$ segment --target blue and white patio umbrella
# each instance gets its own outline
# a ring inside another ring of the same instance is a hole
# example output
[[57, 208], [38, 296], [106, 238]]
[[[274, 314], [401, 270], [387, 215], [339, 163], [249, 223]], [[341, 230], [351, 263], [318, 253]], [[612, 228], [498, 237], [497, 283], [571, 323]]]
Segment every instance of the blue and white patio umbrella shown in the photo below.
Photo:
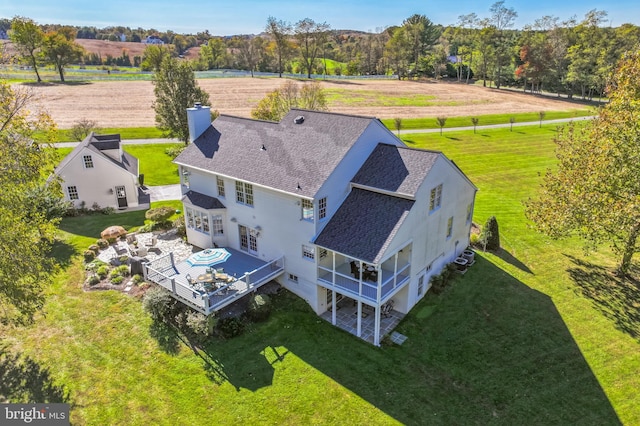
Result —
[[209, 248], [193, 254], [185, 261], [190, 265], [193, 266], [212, 266], [219, 263], [226, 261], [231, 255], [226, 249], [222, 248]]

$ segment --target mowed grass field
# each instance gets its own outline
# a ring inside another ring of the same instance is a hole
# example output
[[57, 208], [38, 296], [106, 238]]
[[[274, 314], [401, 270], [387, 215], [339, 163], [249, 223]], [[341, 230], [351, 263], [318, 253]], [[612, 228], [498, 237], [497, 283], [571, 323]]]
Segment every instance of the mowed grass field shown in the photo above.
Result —
[[615, 279], [609, 272], [616, 260], [606, 249], [586, 257], [578, 241], [552, 241], [528, 229], [521, 202], [535, 193], [540, 173], [555, 163], [552, 140], [557, 127], [547, 125], [522, 128], [422, 135], [404, 136], [408, 146], [444, 151], [479, 187], [473, 220], [482, 223], [492, 214], [498, 218], [504, 251], [478, 254], [478, 263], [439, 295], [429, 294], [409, 314], [397, 329], [409, 337], [405, 345], [377, 348], [331, 326], [313, 314], [304, 301], [286, 293], [275, 298], [275, 312], [267, 322], [251, 326], [243, 335], [226, 341], [213, 340], [204, 349], [194, 349], [173, 335], [154, 328], [137, 299], [113, 291], [83, 292], [82, 263], [72, 253], [80, 253], [110, 220], [133, 228], [145, 220], [139, 212], [96, 218], [91, 221], [64, 220], [56, 256], [67, 266], [51, 290], [45, 315], [27, 329], [4, 330], [5, 342], [15, 351], [28, 355], [50, 371], [55, 383], [69, 391], [73, 424], [380, 424], [640, 424], [640, 409], [637, 390], [640, 386], [640, 321], [637, 314], [640, 297], [636, 284]]

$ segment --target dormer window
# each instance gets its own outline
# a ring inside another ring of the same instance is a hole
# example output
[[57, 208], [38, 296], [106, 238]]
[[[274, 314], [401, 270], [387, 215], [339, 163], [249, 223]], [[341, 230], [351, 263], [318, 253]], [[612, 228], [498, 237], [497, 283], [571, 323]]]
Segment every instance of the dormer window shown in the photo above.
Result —
[[93, 168], [94, 166], [93, 162], [92, 157], [91, 155], [84, 155], [83, 157], [84, 167], [87, 168]]

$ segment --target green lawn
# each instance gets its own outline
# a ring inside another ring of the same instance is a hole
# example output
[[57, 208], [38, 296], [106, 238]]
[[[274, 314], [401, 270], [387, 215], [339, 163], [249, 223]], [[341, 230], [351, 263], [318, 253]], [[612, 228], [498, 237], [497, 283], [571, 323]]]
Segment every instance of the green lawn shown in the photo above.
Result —
[[15, 351], [29, 355], [52, 374], [55, 384], [65, 386], [73, 405], [72, 422], [79, 424], [355, 424], [640, 424], [637, 390], [640, 386], [640, 322], [638, 315], [639, 288], [616, 280], [607, 271], [616, 261], [605, 251], [586, 257], [576, 241], [553, 242], [527, 229], [521, 201], [534, 194], [539, 172], [554, 164], [553, 145], [554, 126], [482, 131], [407, 136], [410, 146], [444, 151], [479, 186], [474, 219], [480, 223], [493, 214], [498, 218], [504, 250], [496, 254], [478, 253], [478, 263], [438, 296], [429, 294], [405, 319], [398, 329], [409, 337], [403, 346], [376, 348], [332, 326], [315, 316], [303, 301], [286, 293], [276, 298], [276, 308], [268, 322], [255, 325], [242, 336], [225, 341], [214, 340], [203, 350], [194, 351], [174, 337], [153, 327], [136, 299], [116, 292], [85, 292], [81, 290], [82, 270], [69, 247], [82, 251], [104, 226], [109, 224], [142, 225], [142, 217], [136, 212], [91, 219], [93, 223], [67, 219], [62, 226], [68, 249], [60, 248], [56, 255], [65, 263], [71, 263], [51, 290], [45, 315], [29, 329], [4, 330], [5, 342]]
[[[124, 150], [138, 158], [140, 174], [145, 174], [144, 184], [149, 186], [164, 185], [168, 185], [180, 183], [180, 179], [178, 173], [178, 166], [172, 163], [173, 158], [165, 153], [168, 148], [183, 146], [179, 142], [177, 144], [154, 144], [132, 145], [124, 145]], [[74, 148], [57, 148], [59, 154], [61, 159], [71, 152]]]
[[[515, 118], [515, 123], [532, 122], [537, 122], [540, 118], [536, 111], [531, 113], [494, 114], [478, 116], [479, 121], [478, 126], [498, 124], [510, 124], [510, 118]], [[565, 111], [549, 111], [545, 112], [544, 120], [562, 119], [588, 116], [595, 115], [595, 110], [591, 108], [578, 109]], [[435, 129], [440, 127], [435, 117], [425, 117], [427, 118], [405, 119], [402, 120], [402, 130], [419, 129]], [[460, 117], [447, 117], [444, 128], [468, 127], [472, 128], [473, 124], [470, 116], [464, 116]], [[382, 121], [388, 129], [396, 130], [394, 119], [383, 119]], [[414, 103], [409, 103], [409, 105], [414, 105]]]

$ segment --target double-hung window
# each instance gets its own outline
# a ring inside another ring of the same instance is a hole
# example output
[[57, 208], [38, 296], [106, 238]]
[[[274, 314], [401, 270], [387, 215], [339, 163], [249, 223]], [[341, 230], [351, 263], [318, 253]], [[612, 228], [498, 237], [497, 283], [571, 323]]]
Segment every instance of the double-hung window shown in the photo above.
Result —
[[302, 219], [305, 220], [313, 222], [314, 216], [314, 209], [312, 201], [306, 199], [302, 199], [301, 201], [302, 215]]
[[441, 184], [432, 189], [430, 194], [430, 198], [429, 211], [430, 213], [435, 211], [440, 208], [441, 204], [442, 193], [442, 189], [443, 185]]
[[78, 190], [77, 191], [77, 186], [68, 186], [67, 188], [67, 192], [70, 200], [75, 200], [79, 199]]
[[209, 215], [206, 213], [191, 209], [192, 208], [185, 208], [186, 218], [186, 225], [187, 227], [203, 233], [208, 235], [210, 234], [210, 230]]
[[303, 258], [310, 260], [314, 260], [315, 258], [315, 248], [310, 246], [304, 245], [302, 247], [302, 252]]
[[253, 188], [251, 184], [238, 181], [236, 181], [236, 199], [238, 203], [244, 204], [250, 206], [254, 206], [253, 197]]
[[225, 193], [224, 180], [221, 178], [220, 177], [216, 177], [217, 189], [219, 198], [220, 197], [225, 197]]
[[319, 219], [323, 219], [326, 218], [327, 212], [327, 199], [328, 198], [324, 197], [320, 199], [319, 198], [318, 205]]
[[93, 162], [92, 157], [91, 155], [84, 155], [83, 157], [84, 167], [87, 168], [93, 168], [94, 166]]
[[446, 238], [448, 239], [452, 237], [453, 225], [453, 217], [451, 217], [448, 219], [447, 226], [447, 231]]

